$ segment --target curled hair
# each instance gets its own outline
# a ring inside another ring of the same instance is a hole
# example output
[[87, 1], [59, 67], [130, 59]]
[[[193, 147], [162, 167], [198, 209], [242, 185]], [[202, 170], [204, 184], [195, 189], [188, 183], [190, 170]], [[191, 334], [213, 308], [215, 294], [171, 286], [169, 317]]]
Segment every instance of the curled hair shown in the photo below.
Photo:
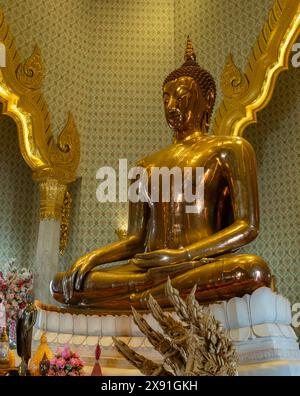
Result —
[[171, 81], [175, 80], [181, 77], [189, 77], [193, 78], [199, 87], [202, 92], [204, 97], [208, 100], [211, 100], [210, 115], [212, 114], [216, 96], [216, 85], [214, 80], [210, 73], [199, 66], [198, 63], [193, 60], [188, 60], [179, 68], [175, 70], [168, 75], [164, 81], [163, 86], [167, 83]]

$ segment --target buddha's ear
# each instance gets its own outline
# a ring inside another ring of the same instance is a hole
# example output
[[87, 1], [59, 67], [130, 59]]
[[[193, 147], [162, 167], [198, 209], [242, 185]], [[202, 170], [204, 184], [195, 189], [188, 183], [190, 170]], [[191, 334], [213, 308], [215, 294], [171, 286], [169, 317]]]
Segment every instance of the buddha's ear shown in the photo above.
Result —
[[202, 116], [201, 123], [201, 129], [208, 132], [210, 124], [210, 119], [212, 114], [212, 110], [214, 106], [215, 100], [215, 93], [211, 90], [206, 96], [206, 108]]
[[208, 93], [206, 98], [209, 109], [212, 109], [214, 105], [215, 101], [215, 93], [211, 90], [210, 89], [209, 93]]

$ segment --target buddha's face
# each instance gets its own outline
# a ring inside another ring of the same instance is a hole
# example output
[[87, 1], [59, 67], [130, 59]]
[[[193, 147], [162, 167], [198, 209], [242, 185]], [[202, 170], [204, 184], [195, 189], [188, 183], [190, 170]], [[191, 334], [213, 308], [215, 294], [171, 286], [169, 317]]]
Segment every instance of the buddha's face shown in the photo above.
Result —
[[177, 132], [189, 131], [190, 130], [199, 129], [203, 113], [207, 107], [207, 103], [194, 79], [190, 77], [181, 77], [165, 84], [163, 90], [163, 96], [166, 120], [170, 127]]

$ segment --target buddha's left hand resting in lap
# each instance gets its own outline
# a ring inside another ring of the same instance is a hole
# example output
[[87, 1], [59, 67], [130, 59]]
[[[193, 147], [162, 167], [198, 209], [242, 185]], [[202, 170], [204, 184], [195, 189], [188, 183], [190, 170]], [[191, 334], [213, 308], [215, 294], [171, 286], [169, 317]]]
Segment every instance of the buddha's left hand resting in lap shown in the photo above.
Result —
[[[73, 306], [82, 306], [110, 310], [129, 310], [131, 306], [143, 308], [150, 292], [163, 307], [168, 305], [164, 292], [166, 279], [170, 277], [175, 288], [179, 289], [184, 297], [197, 284], [196, 298], [201, 302], [211, 302], [249, 293], [261, 286], [270, 286], [271, 276], [268, 266], [262, 258], [249, 254], [238, 254], [237, 250], [257, 237], [259, 225], [259, 215], [255, 155], [252, 147], [245, 139], [237, 137], [208, 135], [208, 129], [216, 92], [213, 77], [197, 64], [190, 41], [188, 41], [184, 64], [167, 77], [163, 86], [163, 96], [166, 119], [174, 134], [173, 144], [139, 161], [137, 165], [145, 167], [149, 176], [154, 167], [204, 168], [204, 202], [194, 201], [197, 210], [188, 211], [186, 202], [176, 199], [173, 177], [170, 187], [170, 203], [161, 199], [154, 203], [148, 193], [148, 202], [130, 202], [127, 238], [95, 250], [78, 259], [68, 271], [57, 274], [51, 284], [51, 291], [56, 301]], [[101, 265], [122, 260], [129, 260], [125, 264], [101, 269]], [[194, 187], [197, 179], [193, 172], [192, 180]]]

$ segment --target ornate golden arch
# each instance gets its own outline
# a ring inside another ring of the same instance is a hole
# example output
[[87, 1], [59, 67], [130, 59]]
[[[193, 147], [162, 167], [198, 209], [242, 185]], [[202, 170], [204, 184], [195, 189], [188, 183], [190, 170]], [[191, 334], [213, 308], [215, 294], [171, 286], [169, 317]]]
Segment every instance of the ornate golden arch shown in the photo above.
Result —
[[6, 54], [6, 67], [0, 67], [0, 101], [3, 105], [3, 113], [13, 118], [17, 126], [20, 151], [24, 159], [33, 172], [33, 177], [40, 185], [40, 212], [41, 218], [47, 218], [62, 219], [62, 211], [65, 195], [67, 191], [67, 185], [75, 180], [80, 158], [80, 140], [73, 117], [70, 112], [65, 127], [56, 140], [53, 136], [51, 128], [50, 114], [41, 90], [44, 72], [39, 48], [36, 46], [31, 56], [26, 61], [22, 62], [17, 50], [13, 36], [7, 23], [3, 12], [0, 7], [0, 45], [4, 46]]
[[272, 96], [278, 76], [284, 70], [288, 69], [289, 56], [293, 45], [300, 33], [300, 0], [275, 0], [274, 4], [269, 14], [268, 19], [264, 25], [250, 56], [245, 73], [241, 72], [234, 63], [232, 55], [228, 56], [221, 80], [221, 85], [223, 93], [223, 99], [216, 113], [213, 126], [213, 133], [217, 135], [231, 135], [242, 136], [246, 127], [252, 123], [256, 122], [256, 114], [268, 104]]

